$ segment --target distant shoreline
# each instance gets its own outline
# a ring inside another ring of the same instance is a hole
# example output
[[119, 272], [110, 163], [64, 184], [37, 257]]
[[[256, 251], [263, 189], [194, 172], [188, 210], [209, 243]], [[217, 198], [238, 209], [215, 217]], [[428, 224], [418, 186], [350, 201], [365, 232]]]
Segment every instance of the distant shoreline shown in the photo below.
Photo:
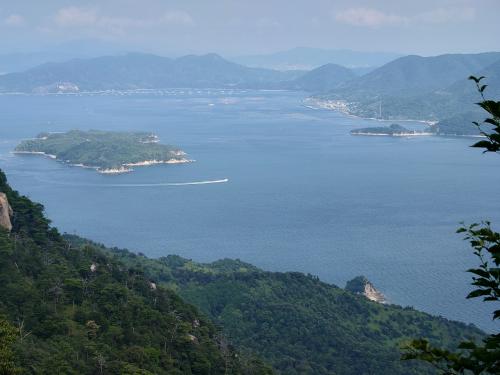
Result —
[[423, 136], [434, 136], [437, 134], [433, 133], [426, 132], [416, 133], [401, 133], [393, 134], [379, 133], [359, 132], [351, 132], [351, 135], [360, 136], [379, 136], [398, 137], [402, 137]]
[[[421, 123], [430, 126], [434, 125], [439, 121], [429, 120], [403, 119], [388, 119], [369, 117], [364, 117], [352, 114], [348, 109], [348, 102], [341, 100], [324, 100], [310, 97], [305, 99], [304, 98], [304, 108], [305, 107], [313, 110], [318, 109], [323, 109], [341, 113], [347, 116], [363, 120], [372, 120], [380, 122], [408, 122]], [[316, 108], [313, 106], [305, 104], [308, 102], [312, 102], [313, 105], [317, 104]]]

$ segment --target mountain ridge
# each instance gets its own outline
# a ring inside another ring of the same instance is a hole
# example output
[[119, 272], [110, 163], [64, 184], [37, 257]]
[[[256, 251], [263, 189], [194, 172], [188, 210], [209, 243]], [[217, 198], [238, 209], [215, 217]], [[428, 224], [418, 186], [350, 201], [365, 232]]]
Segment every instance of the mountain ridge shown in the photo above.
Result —
[[[400, 361], [400, 346], [413, 337], [425, 336], [442, 343], [449, 348], [453, 347], [461, 335], [473, 335], [481, 332], [472, 326], [419, 312], [411, 308], [369, 301], [366, 297], [323, 282], [318, 277], [297, 272], [267, 272], [240, 260], [223, 259], [212, 263], [200, 263], [174, 255], [154, 259], [122, 249], [110, 248], [92, 243], [125, 264], [142, 270], [159, 285], [165, 285], [179, 293], [183, 298], [196, 306], [220, 326], [238, 348], [249, 350], [270, 363], [279, 374], [295, 375], [304, 374], [325, 375], [333, 373], [348, 375], [356, 375], [361, 373], [405, 375], [412, 374], [435, 374], [430, 367]], [[68, 240], [76, 246], [88, 245], [88, 240], [69, 235]]]
[[[5, 374], [99, 374], [217, 375], [222, 373], [244, 375], [249, 372], [261, 375], [270, 375], [273, 371], [260, 360], [250, 355], [237, 353], [220, 331], [197, 309], [184, 301], [174, 292], [152, 282], [141, 271], [117, 262], [95, 247], [73, 248], [58, 232], [44, 215], [43, 206], [32, 202], [9, 187], [4, 174], [0, 170], [0, 188], [13, 212], [11, 233], [0, 227], [0, 373]], [[4, 343], [4, 330], [15, 332], [14, 339]]]
[[329, 92], [318, 96], [319, 99], [344, 103], [348, 113], [362, 117], [392, 120], [440, 120], [466, 112], [475, 110], [473, 103], [478, 100], [474, 87], [467, 79], [471, 75], [484, 75], [497, 82], [500, 75], [500, 52], [488, 52], [479, 54], [451, 54], [432, 57], [410, 56], [404, 57], [383, 66], [361, 77], [343, 83]]
[[0, 76], [0, 92], [49, 92], [58, 91], [58, 85], [64, 83], [72, 86], [70, 92], [122, 89], [198, 88], [267, 88], [284, 81], [296, 78], [301, 72], [280, 72], [266, 69], [250, 68], [228, 61], [216, 54], [196, 55], [189, 55], [174, 59], [151, 54], [137, 53], [129, 53], [124, 55], [114, 56], [105, 56], [87, 59], [73, 59], [66, 62], [46, 63], [23, 72], [11, 73]]

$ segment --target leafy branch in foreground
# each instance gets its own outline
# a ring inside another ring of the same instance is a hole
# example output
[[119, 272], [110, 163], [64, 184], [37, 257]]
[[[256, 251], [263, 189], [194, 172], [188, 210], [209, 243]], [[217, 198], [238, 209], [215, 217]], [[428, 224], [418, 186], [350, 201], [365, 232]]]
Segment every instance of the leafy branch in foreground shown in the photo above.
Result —
[[[448, 350], [434, 347], [425, 339], [413, 340], [405, 349], [404, 360], [416, 359], [428, 362], [445, 375], [456, 374], [500, 374], [500, 333], [487, 335], [480, 346], [472, 341], [465, 341], [460, 344], [456, 353]], [[467, 227], [460, 227], [456, 233], [465, 233], [465, 240], [469, 241], [474, 253], [479, 259], [479, 267], [468, 269], [469, 273], [473, 274], [472, 283], [475, 289], [468, 294], [466, 298], [482, 298], [484, 302], [492, 302], [497, 304], [493, 314], [493, 320], [500, 320], [500, 310], [497, 305], [500, 300], [500, 234], [492, 229], [490, 222], [486, 221], [481, 223], [475, 223]], [[472, 76], [469, 78], [474, 81], [482, 99], [478, 105], [490, 115], [483, 123], [494, 126], [490, 131], [483, 131], [479, 123], [474, 122], [486, 139], [475, 143], [472, 147], [484, 148], [486, 152], [500, 152], [500, 101], [486, 100], [484, 96], [484, 91], [487, 86], [480, 84], [484, 77], [477, 78]]]
[[[478, 77], [471, 76], [468, 78], [474, 82], [481, 97], [481, 101], [477, 104], [487, 112], [490, 116], [484, 120], [482, 124], [476, 122], [472, 122], [479, 130], [482, 136], [486, 137], [486, 140], [482, 140], [471, 146], [473, 147], [484, 148], [486, 152], [500, 152], [500, 101], [488, 100], [484, 97], [484, 92], [487, 86], [480, 82], [485, 78], [484, 76]], [[485, 125], [494, 127], [492, 129], [484, 130], [482, 126], [486, 126]]]

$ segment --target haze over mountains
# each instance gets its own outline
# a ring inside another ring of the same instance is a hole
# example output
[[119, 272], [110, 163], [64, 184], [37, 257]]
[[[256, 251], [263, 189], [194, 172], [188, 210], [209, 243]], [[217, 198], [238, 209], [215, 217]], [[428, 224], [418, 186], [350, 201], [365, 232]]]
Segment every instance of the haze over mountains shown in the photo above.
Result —
[[0, 74], [3, 74], [24, 71], [49, 62], [62, 62], [77, 58], [92, 58], [107, 55], [112, 55], [123, 54], [129, 50], [125, 47], [118, 44], [95, 39], [86, 39], [82, 40], [74, 40], [59, 44], [48, 46], [41, 46], [39, 49], [31, 51], [15, 51], [8, 53], [0, 53]]
[[401, 54], [386, 52], [364, 52], [349, 50], [343, 50], [325, 49], [305, 47], [299, 47], [288, 50], [270, 54], [241, 56], [233, 58], [234, 61], [247, 66], [258, 67], [280, 70], [309, 70], [314, 69], [329, 63], [335, 63], [364, 73], [368, 70], [376, 68], [402, 56]]
[[[485, 75], [492, 84], [497, 79], [500, 72], [500, 52], [493, 53], [444, 55], [433, 57], [408, 56], [400, 58], [370, 73], [351, 81], [343, 83], [332, 89], [324, 98], [344, 101], [349, 103], [349, 112], [363, 117], [378, 117], [388, 119], [406, 119], [437, 120], [449, 117], [465, 111], [472, 111], [476, 108], [473, 103], [477, 100], [477, 94], [473, 85], [468, 80], [469, 75]], [[491, 91], [487, 94], [495, 95], [495, 91]]]
[[[281, 72], [264, 69], [245, 67], [228, 61], [215, 54], [209, 54], [201, 56], [189, 55], [176, 59], [172, 59], [154, 55], [133, 53], [119, 56], [110, 56], [88, 59], [75, 59], [61, 63], [47, 63], [21, 73], [13, 73], [0, 76], [0, 91], [40, 92], [67, 91], [86, 91], [120, 89], [143, 89], [180, 87], [187, 88], [233, 87], [243, 87], [264, 88], [273, 83], [289, 80], [296, 77], [297, 73]], [[64, 89], [58, 86], [65, 84]]]
[[[439, 120], [474, 111], [475, 92], [474, 87], [467, 79], [470, 75], [484, 75], [497, 91], [488, 90], [487, 94], [495, 95], [498, 91], [500, 78], [500, 51], [475, 54], [449, 54], [432, 57], [410, 56], [400, 57], [359, 77], [359, 72], [336, 63], [328, 63], [310, 71], [291, 70], [287, 71], [250, 67], [229, 61], [216, 54], [209, 54], [200, 56], [190, 55], [174, 59], [150, 54], [131, 53], [123, 55], [71, 60], [64, 62], [43, 64], [23, 72], [0, 75], [0, 92], [13, 92], [42, 93], [142, 89], [187, 88], [233, 88], [256, 89], [281, 89], [305, 91], [323, 101], [343, 103], [343, 110], [353, 115], [397, 120], [402, 119]], [[380, 62], [389, 55], [371, 55], [366, 58], [369, 63]], [[337, 61], [353, 62], [338, 56]]]

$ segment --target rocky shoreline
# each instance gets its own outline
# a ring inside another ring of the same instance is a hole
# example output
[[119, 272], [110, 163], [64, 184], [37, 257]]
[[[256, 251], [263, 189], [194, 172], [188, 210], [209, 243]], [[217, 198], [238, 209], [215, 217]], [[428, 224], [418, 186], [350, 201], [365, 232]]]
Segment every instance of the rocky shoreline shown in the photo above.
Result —
[[[48, 154], [44, 152], [34, 151], [12, 151], [13, 154], [30, 155], [36, 155], [43, 156], [47, 157], [51, 159], [60, 161], [74, 167], [78, 167], [88, 169], [92, 169], [96, 170], [99, 174], [112, 175], [121, 174], [133, 172], [135, 170], [131, 167], [149, 166], [161, 164], [181, 164], [194, 162], [195, 160], [184, 158], [178, 159], [174, 158], [166, 160], [156, 160], [156, 159], [124, 164], [120, 167], [114, 168], [104, 168], [92, 166], [81, 164], [72, 164], [67, 161], [59, 160], [56, 155]], [[187, 155], [182, 150], [174, 154], [177, 156]]]

